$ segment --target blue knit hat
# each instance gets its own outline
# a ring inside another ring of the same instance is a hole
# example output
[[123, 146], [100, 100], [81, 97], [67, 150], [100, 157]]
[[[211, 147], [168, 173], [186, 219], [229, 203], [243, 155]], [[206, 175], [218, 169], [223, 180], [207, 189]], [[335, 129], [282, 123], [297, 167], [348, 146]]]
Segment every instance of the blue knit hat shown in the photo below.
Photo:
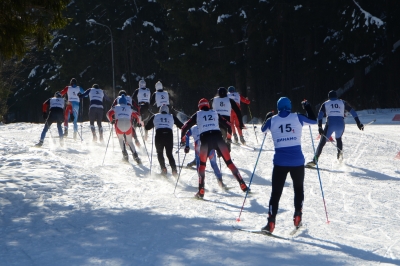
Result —
[[328, 97], [328, 98], [332, 100], [337, 99], [337, 95], [336, 91], [332, 90], [330, 92], [329, 90]]
[[277, 102], [277, 107], [278, 111], [284, 111], [282, 110], [291, 111], [292, 105], [291, 106], [291, 101], [286, 97], [281, 97]]
[[232, 93], [235, 92], [235, 87], [233, 86], [229, 86], [228, 88], [228, 92]]
[[125, 95], [121, 95], [118, 101], [118, 104], [122, 105], [120, 104], [125, 104], [126, 106], [127, 102]]

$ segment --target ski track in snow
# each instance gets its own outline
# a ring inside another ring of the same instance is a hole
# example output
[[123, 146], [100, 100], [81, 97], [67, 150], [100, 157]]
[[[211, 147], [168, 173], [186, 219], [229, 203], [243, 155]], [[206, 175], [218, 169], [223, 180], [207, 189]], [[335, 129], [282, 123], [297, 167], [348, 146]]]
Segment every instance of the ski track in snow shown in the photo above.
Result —
[[[326, 144], [319, 161], [321, 181], [329, 220], [328, 225], [317, 170], [305, 169], [305, 197], [303, 213], [304, 229], [294, 237], [288, 236], [293, 227], [293, 186], [289, 175], [282, 194], [274, 233], [289, 238], [290, 241], [232, 230], [232, 225], [258, 229], [266, 224], [271, 183], [273, 144], [268, 134], [251, 185], [253, 193], [247, 196], [240, 223], [236, 222], [245, 196], [225, 164], [221, 161], [224, 183], [233, 189], [224, 192], [219, 188], [213, 171], [207, 162], [205, 201], [194, 200], [198, 178], [195, 170], [183, 168], [174, 196], [175, 181], [168, 166], [168, 178], [157, 175], [160, 170], [154, 148], [152, 156], [152, 175], [149, 174], [150, 163], [141, 139], [142, 148], [137, 148], [143, 165], [137, 165], [130, 154], [131, 163], [122, 163], [122, 155], [115, 134], [110, 140], [103, 167], [102, 164], [107, 144], [92, 144], [88, 121], [81, 128], [84, 141], [75, 141], [71, 138], [66, 139], [64, 147], [58, 147], [58, 140], [47, 135], [43, 148], [32, 147], [39, 136], [44, 124], [17, 123], [0, 126], [0, 265], [263, 265], [267, 264], [307, 265], [400, 265], [400, 169], [400, 160], [393, 159], [400, 150], [398, 138], [398, 124], [392, 123], [379, 124], [380, 117], [389, 120], [389, 116], [376, 116], [377, 122], [365, 127], [364, 132], [360, 132], [350, 117], [346, 119], [346, 128], [343, 138], [344, 161], [340, 163], [336, 159], [336, 148], [330, 143]], [[259, 151], [250, 151], [233, 145], [231, 156], [245, 181], [249, 183]], [[312, 160], [313, 150], [308, 127], [304, 127], [302, 139], [306, 161]], [[264, 135], [257, 130], [258, 144], [252, 130], [243, 130], [248, 145], [259, 148]], [[186, 156], [185, 165], [193, 159], [194, 154], [192, 149]], [[315, 148], [318, 144], [316, 127], [312, 127]], [[376, 117], [371, 115], [359, 118], [366, 123]], [[151, 130], [146, 150], [151, 151]], [[109, 128], [105, 125], [105, 141], [109, 136]], [[185, 153], [182, 149], [180, 156], [181, 164]], [[53, 137], [57, 136], [55, 126], [52, 130]], [[179, 157], [174, 153], [177, 164]]]

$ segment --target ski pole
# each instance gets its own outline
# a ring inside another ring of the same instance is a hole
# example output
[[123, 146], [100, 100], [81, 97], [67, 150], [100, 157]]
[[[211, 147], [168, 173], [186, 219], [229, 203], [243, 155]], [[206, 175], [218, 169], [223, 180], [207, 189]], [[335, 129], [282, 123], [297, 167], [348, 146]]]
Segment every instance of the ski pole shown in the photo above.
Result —
[[154, 147], [153, 143], [154, 139], [154, 128], [153, 126], [152, 135], [152, 142], [151, 149], [150, 164], [150, 174], [151, 176], [152, 161], [153, 145]]
[[[326, 216], [327, 222], [329, 225], [329, 222], [327, 210], [325, 201], [324, 194], [322, 186], [322, 182], [320, 177], [320, 173], [318, 164], [318, 160], [316, 160], [316, 166], [319, 180], [320, 186], [321, 191], [324, 205]], [[312, 142], [312, 144], [314, 152], [314, 157], [316, 152], [312, 135], [311, 126], [309, 125], [310, 134]]]
[[83, 121], [83, 99], [81, 99], [81, 135], [80, 133], [81, 143], [83, 140], [82, 135]]
[[50, 136], [54, 144], [56, 143], [56, 140], [54, 139], [49, 125], [48, 122], [49, 116], [50, 118], [51, 111], [49, 111], [49, 113], [45, 121], [45, 123], [47, 127], [50, 134]]
[[257, 143], [258, 145], [258, 140], [257, 135], [255, 130], [256, 126], [255, 127], [254, 122], [251, 112], [249, 105], [247, 105], [248, 107], [249, 113], [253, 124], [253, 128], [255, 135]]
[[184, 162], [186, 157], [186, 153], [185, 153], [182, 164], [180, 167], [179, 173], [178, 176], [174, 190], [173, 194], [175, 194], [175, 191], [180, 177]]
[[142, 133], [142, 129], [140, 126], [139, 128], [142, 138], [146, 152], [147, 155], [149, 160], [149, 163], [151, 163], [148, 151], [146, 146], [146, 142], [144, 140], [143, 131]]
[[178, 153], [178, 165], [180, 165], [180, 159], [179, 146], [180, 148], [179, 141], [179, 134], [178, 127], [176, 127], [177, 135], [177, 139]]
[[103, 167], [104, 163], [105, 158], [109, 143], [112, 133], [113, 129], [113, 124], [111, 124], [111, 128], [108, 141], [106, 146], [106, 150], [104, 156], [102, 164]]
[[248, 187], [248, 191], [247, 189], [246, 193], [240, 212], [238, 218], [235, 220], [238, 222], [240, 222], [241, 213], [242, 213], [246, 199], [248, 195], [254, 174], [259, 160], [264, 142], [266, 138], [266, 134], [264, 134], [264, 136], [260, 149], [257, 159], [255, 164], [254, 169], [252, 173]]

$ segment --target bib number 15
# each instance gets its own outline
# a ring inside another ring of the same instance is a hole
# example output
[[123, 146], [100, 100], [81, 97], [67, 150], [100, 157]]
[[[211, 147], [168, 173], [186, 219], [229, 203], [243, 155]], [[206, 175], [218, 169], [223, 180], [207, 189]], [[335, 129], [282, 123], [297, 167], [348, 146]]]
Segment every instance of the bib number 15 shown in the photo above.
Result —
[[282, 125], [279, 126], [279, 128], [281, 131], [281, 133], [283, 133], [285, 129], [286, 132], [290, 132], [292, 131], [291, 124], [286, 124], [285, 127]]

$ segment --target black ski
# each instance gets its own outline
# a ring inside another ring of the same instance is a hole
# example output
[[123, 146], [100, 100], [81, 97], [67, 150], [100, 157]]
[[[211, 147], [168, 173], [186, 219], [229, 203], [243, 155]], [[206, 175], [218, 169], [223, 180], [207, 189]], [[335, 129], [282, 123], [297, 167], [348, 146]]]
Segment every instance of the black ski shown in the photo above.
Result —
[[294, 228], [290, 233], [291, 236], [293, 236], [297, 233], [303, 228], [303, 224], [301, 222], [300, 225]]
[[274, 234], [270, 233], [257, 229], [252, 229], [244, 228], [233, 226], [232, 227], [236, 230], [237, 230], [245, 232], [249, 232], [250, 233], [263, 235], [267, 236], [272, 237], [283, 240], [291, 240], [288, 238], [284, 237]]
[[241, 147], [248, 150], [254, 151], [256, 149], [253, 147], [249, 146], [245, 144], [243, 144], [232, 142], [231, 144]]

